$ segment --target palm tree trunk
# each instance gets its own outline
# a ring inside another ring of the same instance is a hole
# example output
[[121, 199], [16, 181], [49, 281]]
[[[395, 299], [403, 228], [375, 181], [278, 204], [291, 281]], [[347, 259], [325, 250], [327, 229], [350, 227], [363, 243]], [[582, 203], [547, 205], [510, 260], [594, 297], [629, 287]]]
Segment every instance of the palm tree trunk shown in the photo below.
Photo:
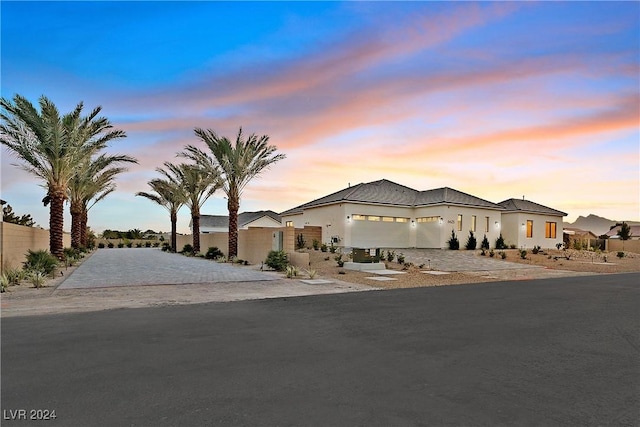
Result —
[[193, 252], [196, 253], [200, 252], [200, 217], [199, 212], [195, 212], [197, 213], [192, 213], [192, 223], [193, 245]]
[[88, 218], [88, 214], [87, 210], [83, 206], [81, 217], [81, 227], [80, 232], [81, 236], [80, 241], [81, 247], [86, 248], [88, 244], [87, 228]]
[[237, 199], [229, 197], [228, 204], [229, 218], [228, 241], [228, 259], [231, 259], [233, 257], [237, 257], [238, 253], [238, 217], [239, 203]]
[[82, 217], [82, 207], [72, 201], [70, 209], [72, 223], [71, 228], [71, 246], [74, 248], [78, 248], [82, 246], [81, 239]]
[[63, 234], [64, 214], [64, 201], [65, 199], [64, 192], [54, 192], [50, 194], [50, 219], [49, 223], [50, 243], [50, 250], [51, 254], [62, 260], [64, 257]]
[[171, 248], [172, 252], [177, 252], [177, 247], [176, 249], [177, 243], [177, 212], [171, 212]]

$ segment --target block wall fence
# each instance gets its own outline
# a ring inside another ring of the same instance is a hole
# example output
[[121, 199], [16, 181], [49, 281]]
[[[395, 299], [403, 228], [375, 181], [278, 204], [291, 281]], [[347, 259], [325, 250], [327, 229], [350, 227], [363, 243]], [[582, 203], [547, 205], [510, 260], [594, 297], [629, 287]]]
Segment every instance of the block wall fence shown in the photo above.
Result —
[[[0, 272], [10, 268], [21, 268], [26, 259], [26, 255], [29, 250], [35, 251], [40, 250], [49, 250], [49, 231], [40, 228], [23, 226], [11, 223], [4, 222], [0, 222]], [[71, 247], [71, 237], [69, 233], [64, 233], [63, 238], [63, 247]]]

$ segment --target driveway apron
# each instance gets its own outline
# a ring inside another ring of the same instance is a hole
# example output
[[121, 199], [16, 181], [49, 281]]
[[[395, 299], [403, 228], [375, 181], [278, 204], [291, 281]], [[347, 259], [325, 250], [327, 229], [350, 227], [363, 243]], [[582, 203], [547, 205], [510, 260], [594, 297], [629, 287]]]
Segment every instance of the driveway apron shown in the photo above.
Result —
[[84, 289], [125, 286], [152, 285], [187, 284], [229, 282], [244, 282], [277, 280], [273, 275], [241, 267], [212, 261], [165, 252], [154, 248], [98, 249], [59, 285], [57, 289]]

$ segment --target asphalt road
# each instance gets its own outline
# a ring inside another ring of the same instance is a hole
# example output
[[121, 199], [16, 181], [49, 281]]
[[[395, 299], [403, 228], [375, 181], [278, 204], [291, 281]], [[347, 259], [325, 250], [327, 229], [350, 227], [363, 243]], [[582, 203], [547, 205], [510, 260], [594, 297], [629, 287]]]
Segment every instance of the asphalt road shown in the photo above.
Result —
[[[142, 309], [126, 309], [88, 313], [8, 318], [2, 320], [2, 425], [75, 426], [241, 426], [381, 426], [436, 425], [493, 426], [498, 425], [639, 425], [640, 416], [640, 274], [631, 274], [483, 284]], [[27, 418], [55, 410], [56, 419], [47, 421], [20, 420], [22, 409]]]

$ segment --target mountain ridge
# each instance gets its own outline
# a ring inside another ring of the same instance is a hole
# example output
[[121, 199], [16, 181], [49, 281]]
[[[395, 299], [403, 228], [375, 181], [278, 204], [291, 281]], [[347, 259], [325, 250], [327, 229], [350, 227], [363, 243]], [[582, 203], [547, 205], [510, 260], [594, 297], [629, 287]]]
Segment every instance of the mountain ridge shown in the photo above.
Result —
[[564, 222], [562, 227], [578, 228], [586, 231], [590, 231], [599, 236], [608, 232], [614, 224], [625, 222], [630, 226], [640, 226], [640, 222], [636, 221], [611, 220], [594, 214], [590, 214], [587, 216], [580, 216], [572, 223]]

